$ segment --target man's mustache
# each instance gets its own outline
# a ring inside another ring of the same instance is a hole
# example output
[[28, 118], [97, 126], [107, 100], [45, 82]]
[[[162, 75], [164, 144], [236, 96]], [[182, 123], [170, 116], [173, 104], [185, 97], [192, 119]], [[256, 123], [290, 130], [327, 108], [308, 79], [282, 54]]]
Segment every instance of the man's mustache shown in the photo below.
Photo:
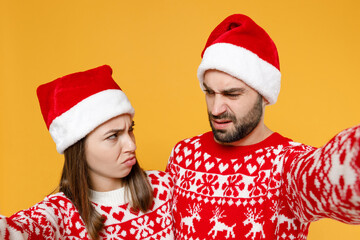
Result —
[[234, 122], [236, 121], [236, 117], [232, 114], [227, 112], [225, 112], [219, 115], [214, 115], [209, 112], [208, 111], [209, 118], [215, 120], [219, 120], [223, 119], [230, 120]]

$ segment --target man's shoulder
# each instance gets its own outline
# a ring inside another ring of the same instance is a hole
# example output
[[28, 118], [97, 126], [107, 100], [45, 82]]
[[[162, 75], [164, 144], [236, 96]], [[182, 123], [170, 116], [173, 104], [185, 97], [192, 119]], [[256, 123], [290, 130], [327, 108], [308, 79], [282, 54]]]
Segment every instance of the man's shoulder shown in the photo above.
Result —
[[213, 139], [213, 136], [211, 131], [203, 133], [202, 133], [198, 135], [193, 136], [188, 138], [183, 139], [179, 141], [175, 144], [174, 149], [180, 148], [189, 147], [193, 145], [201, 144], [202, 142], [207, 141], [210, 139]]
[[212, 134], [211, 130], [210, 132], [201, 133], [201, 134], [186, 138], [179, 141], [178, 142], [176, 145], [181, 144], [188, 144], [193, 141], [199, 141], [205, 138], [210, 137], [208, 136]]
[[302, 143], [295, 141], [292, 140], [292, 139], [284, 137], [281, 135], [277, 133], [276, 133], [279, 137], [278, 136], [279, 141], [279, 145], [283, 146], [279, 154], [282, 155], [286, 155], [290, 153], [294, 154], [295, 153], [299, 154], [301, 153], [302, 154], [313, 150], [316, 149], [315, 147]]

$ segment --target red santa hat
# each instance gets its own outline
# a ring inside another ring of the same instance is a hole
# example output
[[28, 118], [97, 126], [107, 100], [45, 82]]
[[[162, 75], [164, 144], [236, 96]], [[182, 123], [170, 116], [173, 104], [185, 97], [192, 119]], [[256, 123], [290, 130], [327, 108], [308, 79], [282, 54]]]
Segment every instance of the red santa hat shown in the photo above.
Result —
[[275, 104], [280, 90], [280, 83], [281, 77], [278, 54], [275, 44], [267, 33], [251, 19], [244, 15], [236, 14], [228, 17], [217, 26], [212, 32], [209, 37], [205, 47], [202, 53], [202, 60], [197, 73], [200, 84], [203, 90], [204, 73], [210, 69], [215, 69], [226, 73], [241, 80], [257, 91], [268, 100], [269, 104]]
[[112, 78], [112, 70], [110, 66], [104, 65], [87, 71], [74, 73], [57, 79], [51, 82], [39, 86], [37, 90], [37, 95], [39, 100], [41, 111], [47, 127], [56, 145], [57, 151], [62, 154], [66, 149], [84, 137], [98, 126], [112, 118], [122, 114], [127, 114], [134, 115], [134, 110], [125, 94]]

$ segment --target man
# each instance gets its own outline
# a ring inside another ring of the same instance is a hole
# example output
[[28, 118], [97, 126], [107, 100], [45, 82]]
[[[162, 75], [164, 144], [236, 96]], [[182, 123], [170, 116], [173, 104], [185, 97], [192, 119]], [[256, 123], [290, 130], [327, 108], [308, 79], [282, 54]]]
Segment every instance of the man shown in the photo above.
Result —
[[173, 201], [173, 214], [177, 239], [306, 239], [310, 222], [326, 217], [353, 224], [360, 224], [360, 126], [345, 130], [336, 136], [323, 147], [318, 149], [297, 143], [270, 130], [264, 123], [264, 106], [276, 103], [280, 88], [280, 76], [278, 54], [274, 43], [264, 30], [245, 15], [232, 15], [227, 18], [214, 29], [209, 38], [202, 54], [203, 58], [198, 70], [200, 84], [205, 93], [209, 119], [212, 131], [180, 142], [174, 147], [166, 170], [172, 175], [175, 185]]

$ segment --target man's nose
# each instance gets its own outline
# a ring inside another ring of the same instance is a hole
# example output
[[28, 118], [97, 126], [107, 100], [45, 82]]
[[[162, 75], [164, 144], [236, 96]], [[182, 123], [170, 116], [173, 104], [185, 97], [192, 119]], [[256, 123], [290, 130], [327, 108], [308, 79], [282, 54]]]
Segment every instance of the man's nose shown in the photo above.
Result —
[[225, 112], [226, 112], [227, 106], [226, 108], [226, 103], [222, 95], [220, 94], [215, 94], [213, 101], [213, 106], [211, 110], [211, 114], [215, 116], [218, 116]]

